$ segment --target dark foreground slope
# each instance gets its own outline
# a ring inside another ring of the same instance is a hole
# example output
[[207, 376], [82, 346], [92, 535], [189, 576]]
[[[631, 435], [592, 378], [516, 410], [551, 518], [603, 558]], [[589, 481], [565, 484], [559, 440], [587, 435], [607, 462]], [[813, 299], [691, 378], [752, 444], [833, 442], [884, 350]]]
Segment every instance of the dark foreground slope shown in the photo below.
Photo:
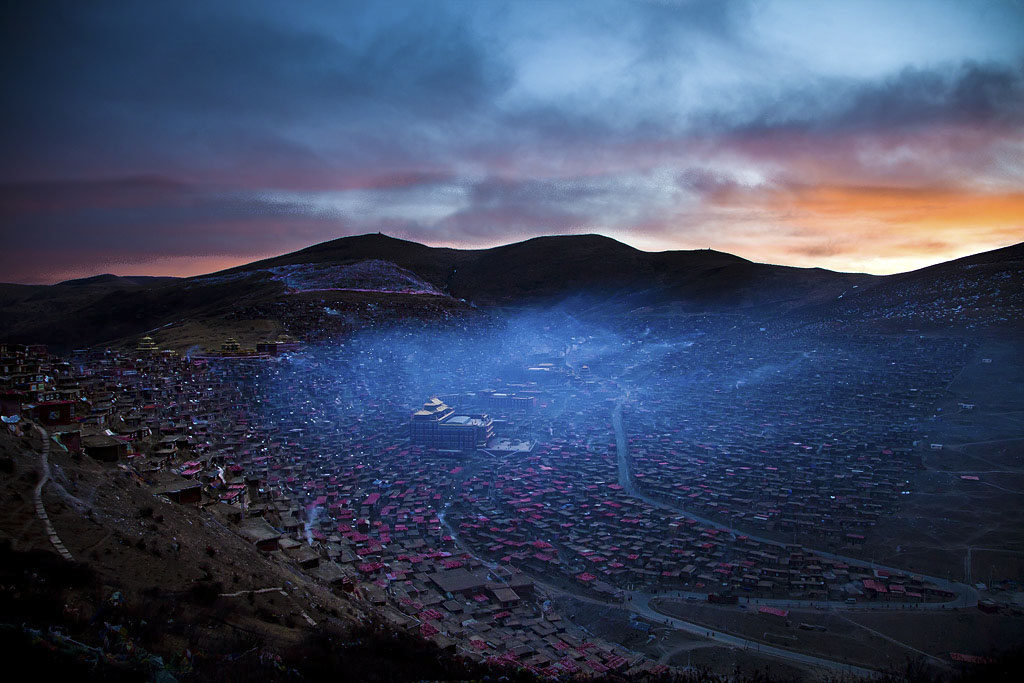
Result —
[[68, 455], [55, 446], [49, 458], [52, 479], [43, 490], [42, 501], [51, 522], [74, 559], [70, 562], [56, 553], [36, 512], [33, 493], [40, 471], [40, 439], [15, 438], [0, 429], [0, 651], [8, 667], [32, 671], [38, 680], [49, 680], [48, 673], [74, 676], [76, 680], [164, 681], [261, 680], [339, 680], [382, 681], [477, 679], [501, 673], [509, 680], [536, 680], [527, 673], [503, 671], [442, 652], [433, 644], [395, 630], [377, 618], [368, 602], [334, 591], [289, 564], [262, 553], [235, 533], [231, 522], [199, 508], [168, 503], [128, 469]]

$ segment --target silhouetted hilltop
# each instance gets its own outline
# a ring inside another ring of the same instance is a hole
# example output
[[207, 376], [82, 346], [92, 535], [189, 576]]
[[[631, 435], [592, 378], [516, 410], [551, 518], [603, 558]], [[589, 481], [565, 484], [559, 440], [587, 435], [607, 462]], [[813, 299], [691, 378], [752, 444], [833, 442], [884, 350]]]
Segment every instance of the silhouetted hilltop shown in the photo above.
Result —
[[[355, 263], [368, 258], [389, 261], [412, 272], [453, 297], [485, 305], [517, 304], [585, 293], [646, 303], [690, 299], [701, 305], [753, 305], [814, 294], [813, 289], [831, 285], [840, 286], [851, 280], [868, 281], [871, 276], [758, 264], [730, 254], [709, 250], [646, 252], [601, 235], [546, 236], [488, 249], [466, 250], [432, 247], [379, 234], [334, 239], [299, 251], [227, 270], [224, 274], [265, 270], [283, 265]], [[791, 286], [795, 291], [782, 291]]]
[[182, 279], [102, 275], [45, 286], [0, 284], [0, 340], [45, 343], [61, 348], [97, 345], [197, 321], [214, 337], [230, 322], [232, 333], [258, 335], [274, 330], [304, 337], [314, 330], [325, 334], [362, 325], [369, 309], [377, 319], [463, 315], [471, 307], [514, 306], [584, 299], [610, 315], [646, 306], [667, 313], [749, 313], [764, 317], [790, 316], [796, 321], [854, 321], [908, 328], [949, 325], [1000, 326], [1020, 320], [1024, 306], [1021, 278], [1024, 243], [913, 271], [885, 277], [756, 263], [733, 255], [710, 250], [646, 252], [601, 235], [548, 236], [487, 249], [433, 247], [376, 233], [335, 239], [294, 252], [207, 275]]

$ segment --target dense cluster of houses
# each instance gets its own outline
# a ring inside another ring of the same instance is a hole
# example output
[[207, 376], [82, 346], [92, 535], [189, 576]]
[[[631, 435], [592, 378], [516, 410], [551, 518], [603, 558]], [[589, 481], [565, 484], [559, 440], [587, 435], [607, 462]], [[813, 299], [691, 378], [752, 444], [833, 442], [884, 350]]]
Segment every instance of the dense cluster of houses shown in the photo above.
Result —
[[[612, 601], [629, 599], [630, 591], [677, 591], [787, 599], [926, 601], [950, 596], [913, 576], [854, 566], [808, 550], [785, 534], [818, 536], [853, 545], [880, 515], [894, 509], [918, 460], [913, 426], [963, 359], [964, 349], [930, 340], [894, 341], [883, 354], [848, 340], [814, 348], [772, 348], [773, 366], [746, 347], [700, 342], [642, 348], [631, 339], [575, 364], [556, 352], [521, 354], [511, 334], [506, 346], [468, 341], [465, 332], [425, 342], [412, 325], [385, 335], [299, 349], [293, 343], [252, 354], [230, 352], [189, 358], [161, 350], [149, 339], [130, 351], [80, 351], [67, 358], [50, 357], [42, 347], [0, 346], [0, 394], [7, 428], [17, 430], [26, 418], [45, 426], [60, 447], [98, 459], [122, 461], [169, 502], [202, 507], [226, 520], [257, 548], [377, 607], [386, 619], [460, 653], [507, 662], [553, 675], [657, 668], [644, 657], [581, 633], [538, 597], [540, 582]], [[411, 439], [411, 417], [425, 402], [487, 416], [487, 449]], [[630, 486], [623, 486], [612, 415], [618, 405], [623, 414]], [[736, 533], [691, 517], [682, 510], [746, 530]], [[772, 542], [755, 534], [782, 534]]]
[[[760, 540], [700, 522], [682, 513], [676, 515], [631, 494], [619, 483], [611, 422], [612, 398], [600, 399], [601, 390], [585, 402], [586, 389], [565, 402], [576, 407], [550, 420], [550, 432], [566, 435], [551, 438], [528, 457], [508, 458], [465, 479], [448, 519], [458, 521], [459, 538], [493, 561], [513, 566], [541, 576], [557, 576], [610, 599], [623, 599], [629, 591], [655, 592], [683, 590], [791, 600], [857, 600], [901, 598], [908, 602], [950, 598], [946, 591], [908, 574], [892, 574], [863, 565], [855, 566], [811, 552], [798, 544]], [[672, 472], [660, 475], [671, 481]]]
[[204, 370], [201, 364], [185, 361], [175, 354], [152, 347], [124, 356], [109, 351], [77, 352], [70, 358], [53, 357], [42, 346], [3, 344], [0, 348], [0, 397], [6, 424], [18, 430], [21, 417], [44, 426], [60, 445], [73, 453], [84, 453], [100, 460], [120, 460], [146, 453], [168, 457], [186, 448], [190, 440], [186, 433], [193, 415], [194, 399], [191, 385]]
[[[936, 339], [900, 337], [881, 347], [850, 338], [832, 347], [775, 349], [774, 354], [792, 360], [776, 366], [739, 366], [735, 357], [751, 353], [721, 343], [689, 347], [686, 362], [707, 372], [707, 378], [693, 377], [674, 382], [671, 367], [678, 358], [663, 358], [638, 399], [627, 405], [631, 467], [639, 487], [654, 497], [682, 505], [691, 512], [752, 531], [775, 532], [778, 537], [813, 539], [816, 545], [857, 545], [877, 519], [895, 510], [915, 470], [921, 466], [919, 425], [931, 416], [929, 409], [964, 362], [966, 349], [960, 344]], [[732, 387], [720, 379], [737, 377]]]
[[391, 326], [395, 320], [416, 321], [431, 323], [461, 319], [472, 321], [478, 317], [475, 311], [462, 302], [444, 296], [400, 295], [376, 295], [372, 292], [339, 290], [335, 291], [312, 291], [295, 293], [270, 301], [237, 308], [226, 316], [227, 320], [273, 319], [277, 321], [293, 336], [308, 342], [323, 342], [340, 340], [369, 328]]
[[[225, 353], [190, 359], [162, 351], [149, 339], [131, 351], [80, 352], [65, 360], [49, 356], [42, 347], [4, 346], [4, 415], [25, 417], [7, 424], [11, 430], [24, 429], [29, 419], [46, 427], [56, 447], [87, 457], [120, 462], [149, 484], [153, 493], [172, 502], [204, 508], [229, 523], [259, 549], [373, 605], [385, 619], [461, 654], [547, 673], [658, 670], [662, 666], [611, 643], [583, 636], [554, 610], [543, 608], [530, 577], [511, 566], [486, 566], [458, 546], [441, 521], [443, 493], [454, 486], [462, 470], [454, 452], [410, 445], [407, 407], [375, 391], [394, 374], [357, 350], [316, 359], [266, 354]], [[30, 380], [62, 395], [74, 408], [51, 419], [40, 419], [36, 409], [49, 393], [31, 394], [16, 388]], [[516, 402], [516, 408], [533, 405], [529, 400]], [[325, 372], [323, 362], [340, 373]]]

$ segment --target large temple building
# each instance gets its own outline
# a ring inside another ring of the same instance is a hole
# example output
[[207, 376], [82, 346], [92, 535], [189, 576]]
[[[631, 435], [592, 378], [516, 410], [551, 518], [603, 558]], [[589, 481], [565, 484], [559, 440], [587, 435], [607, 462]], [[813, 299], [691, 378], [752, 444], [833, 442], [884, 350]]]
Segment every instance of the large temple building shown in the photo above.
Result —
[[436, 397], [424, 403], [421, 409], [414, 412], [411, 417], [411, 440], [413, 444], [445, 450], [473, 450], [484, 448], [489, 440], [494, 436], [493, 420], [484, 414], [456, 414], [455, 410]]

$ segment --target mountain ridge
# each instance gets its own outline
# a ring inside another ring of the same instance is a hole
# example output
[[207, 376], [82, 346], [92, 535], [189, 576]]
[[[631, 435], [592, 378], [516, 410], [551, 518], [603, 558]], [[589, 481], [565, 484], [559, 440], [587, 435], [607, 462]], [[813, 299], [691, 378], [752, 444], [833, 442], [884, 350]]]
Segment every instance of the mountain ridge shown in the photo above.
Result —
[[[734, 255], [707, 249], [646, 252], [602, 235], [545, 236], [485, 249], [436, 248], [376, 232], [326, 241], [289, 253], [191, 278], [154, 278], [101, 275], [50, 285], [0, 284], [0, 340], [47, 343], [63, 349], [124, 342], [141, 335], [194, 323], [202, 326], [201, 343], [212, 344], [214, 336], [235, 336], [249, 344], [268, 335], [285, 332], [301, 338], [321, 326], [329, 332], [356, 328], [374, 316], [381, 318], [466, 316], [474, 309], [554, 303], [583, 295], [608, 314], [653, 306], [679, 313], [745, 312], [768, 318], [800, 315], [813, 319], [906, 321], [906, 310], [925, 309], [933, 320], [941, 320], [946, 308], [974, 306], [977, 318], [1016, 320], [1024, 249], [1022, 243], [899, 274], [884, 276], [759, 263]], [[185, 345], [172, 332], [161, 332], [168, 347]], [[301, 273], [302, 286], [294, 286], [295, 273]], [[957, 291], [959, 305], [947, 295]], [[295, 329], [297, 316], [306, 321]]]

